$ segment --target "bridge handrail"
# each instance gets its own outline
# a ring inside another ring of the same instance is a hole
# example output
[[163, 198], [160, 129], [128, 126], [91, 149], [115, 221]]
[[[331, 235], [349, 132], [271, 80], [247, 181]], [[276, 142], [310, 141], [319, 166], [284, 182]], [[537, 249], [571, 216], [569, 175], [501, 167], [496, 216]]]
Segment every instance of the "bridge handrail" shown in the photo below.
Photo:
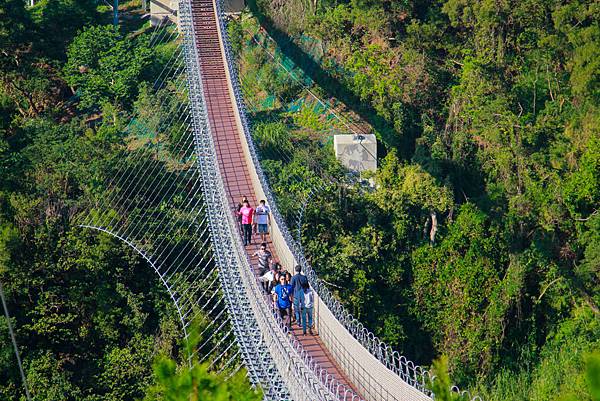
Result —
[[[245, 105], [241, 93], [237, 71], [234, 66], [235, 62], [229, 41], [226, 35], [226, 17], [219, 11], [219, 19], [222, 26], [223, 40], [235, 96], [244, 128], [244, 133], [246, 137], [254, 164], [272, 212], [273, 216], [277, 223], [296, 260], [303, 268], [311, 285], [336, 318], [368, 351], [388, 368], [414, 387], [431, 396], [431, 391], [425, 387], [426, 381], [425, 375], [429, 375], [427, 370], [413, 363], [386, 344], [349, 313], [345, 308], [324, 285], [306, 259], [297, 243], [290, 233], [277, 205], [266, 176], [259, 161], [257, 149], [252, 138]], [[217, 0], [218, 5], [224, 0]]]
[[[222, 12], [221, 4], [223, 0], [216, 0], [220, 24], [223, 35], [222, 39], [227, 59], [229, 71], [240, 116], [254, 166], [275, 220], [297, 263], [301, 265], [311, 285], [334, 316], [359, 343], [372, 355], [390, 370], [416, 389], [433, 398], [433, 394], [427, 386], [427, 382], [436, 379], [428, 370], [414, 363], [380, 339], [347, 311], [320, 279], [305, 257], [301, 247], [291, 234], [284, 219], [279, 210], [265, 173], [260, 163], [256, 146], [252, 137], [249, 121], [239, 82], [238, 72], [235, 66], [235, 58], [228, 38], [226, 17]], [[452, 391], [462, 394], [467, 394], [472, 401], [482, 400], [479, 396], [472, 397], [465, 391], [461, 391], [454, 385]]]
[[[430, 391], [425, 387], [428, 371], [413, 363], [386, 344], [349, 313], [339, 301], [335, 298], [318, 277], [300, 250], [298, 244], [293, 238], [277, 206], [264, 172], [260, 164], [246, 114], [246, 109], [242, 99], [237, 73], [232, 65], [234, 60], [230, 46], [229, 41], [224, 39], [230, 72], [232, 77], [235, 95], [239, 107], [244, 130], [254, 164], [272, 212], [273, 216], [277, 223], [296, 260], [303, 268], [309, 280], [311, 285], [339, 322], [375, 357], [389, 369], [398, 375], [405, 381], [426, 394], [431, 395]], [[220, 21], [225, 32], [225, 24], [223, 16]]]
[[[313, 359], [290, 333], [276, 313], [272, 305], [264, 296], [262, 288], [253, 272], [248, 255], [237, 232], [237, 224], [229, 210], [229, 205], [222, 176], [219, 171], [210, 125], [207, 124], [204, 130], [195, 130], [194, 134], [197, 148], [203, 156], [199, 162], [201, 167], [211, 180], [206, 185], [214, 201], [223, 206], [219, 210], [218, 222], [213, 228], [220, 235], [227, 238], [226, 245], [229, 263], [219, 266], [229, 274], [239, 276], [248, 296], [243, 299], [250, 304], [265, 343], [280, 375], [285, 378], [287, 388], [295, 399], [311, 399], [322, 401], [337, 401], [341, 399], [351, 401], [363, 401], [351, 388], [339, 382]], [[183, 27], [184, 32], [195, 44], [193, 23], [187, 19], [191, 14], [190, 0], [181, 0], [180, 5], [182, 24], [190, 24]], [[201, 78], [201, 68], [198, 63], [191, 63], [197, 72], [193, 74], [201, 96], [194, 96], [193, 101], [199, 101], [205, 105]], [[208, 121], [206, 107], [201, 107], [199, 120]], [[190, 45], [188, 51], [195, 52], [195, 45]], [[229, 303], [239, 303], [244, 300], [229, 300]], [[228, 284], [225, 279], [223, 284], [226, 288]]]

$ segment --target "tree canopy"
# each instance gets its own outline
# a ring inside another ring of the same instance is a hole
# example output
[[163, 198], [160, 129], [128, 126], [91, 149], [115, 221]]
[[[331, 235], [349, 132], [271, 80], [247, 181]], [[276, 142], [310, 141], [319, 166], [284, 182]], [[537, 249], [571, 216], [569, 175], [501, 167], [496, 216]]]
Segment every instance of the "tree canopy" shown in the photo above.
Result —
[[[248, 3], [255, 19], [278, 44], [276, 55], [289, 70], [309, 85], [335, 108], [340, 101], [354, 111], [379, 140], [379, 165], [372, 190], [335, 184], [319, 171], [334, 171], [335, 162], [325, 157], [334, 131], [321, 120], [321, 135], [313, 133], [309, 144], [304, 130], [289, 122], [289, 112], [270, 108], [265, 100], [273, 91], [259, 79], [264, 62], [257, 46], [237, 46], [247, 97], [255, 103], [253, 117], [270, 124], [288, 124], [287, 142], [294, 146], [278, 153], [273, 142], [262, 152], [264, 166], [289, 224], [296, 228], [299, 205], [307, 202], [301, 227], [303, 248], [315, 268], [350, 311], [372, 331], [411, 359], [428, 366], [439, 355], [446, 354], [452, 381], [488, 400], [553, 400], [571, 392], [584, 401], [593, 399], [583, 384], [583, 355], [599, 348], [600, 263], [597, 249], [600, 196], [600, 127], [598, 30], [600, 26], [598, 1], [493, 1], [447, 0], [437, 2], [350, 0], [325, 0], [316, 2], [256, 0]], [[247, 15], [233, 39], [247, 44], [261, 34]], [[304, 168], [317, 164], [312, 170], [314, 185], [308, 183]], [[300, 168], [297, 163], [307, 149], [313, 156]], [[297, 91], [293, 103], [307, 100], [305, 92]], [[263, 125], [257, 125], [255, 137], [264, 136]]]

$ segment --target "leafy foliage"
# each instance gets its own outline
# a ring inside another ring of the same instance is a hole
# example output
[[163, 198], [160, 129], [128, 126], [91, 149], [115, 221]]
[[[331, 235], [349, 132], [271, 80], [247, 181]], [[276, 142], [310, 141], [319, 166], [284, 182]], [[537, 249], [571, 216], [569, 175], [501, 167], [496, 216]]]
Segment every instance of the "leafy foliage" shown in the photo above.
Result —
[[120, 38], [120, 33], [111, 26], [91, 26], [78, 34], [68, 48], [68, 60], [64, 68], [65, 78], [68, 83], [79, 91], [81, 100], [80, 106], [86, 108], [107, 102], [120, 107], [125, 106], [127, 101], [135, 97], [139, 81], [142, 77], [145, 69], [149, 66], [152, 53], [150, 49], [139, 41], [131, 38]]
[[[38, 1], [34, 7], [26, 8], [23, 1], [0, 1], [0, 174], [0, 278], [3, 282], [32, 396], [36, 400], [129, 400], [142, 398], [151, 384], [151, 365], [156, 353], [176, 355], [175, 341], [179, 334], [172, 305], [163, 288], [141, 257], [126, 245], [106, 236], [87, 231], [76, 225], [77, 215], [89, 208], [88, 199], [101, 193], [115, 163], [128, 150], [123, 141], [121, 116], [130, 112], [148, 71], [155, 70], [143, 31], [134, 38], [99, 24], [105, 19], [96, 9], [96, 1]], [[24, 394], [6, 325], [3, 320], [0, 324], [0, 400], [23, 400]], [[78, 103], [68, 85], [76, 85], [81, 95]], [[82, 74], [78, 68], [84, 64], [90, 74]], [[93, 106], [94, 114], [80, 111]], [[115, 79], [110, 86], [104, 80], [110, 77]]]
[[229, 400], [234, 401], [258, 401], [264, 398], [261, 393], [250, 388], [245, 372], [238, 372], [232, 377], [228, 379], [222, 375], [210, 372], [208, 363], [201, 364], [195, 363], [191, 368], [183, 367], [178, 370], [175, 361], [168, 359], [161, 359], [155, 365], [155, 375], [157, 383], [151, 394], [145, 399], [149, 401], [157, 399], [172, 401], [198, 401], [202, 400], [211, 401]]
[[256, 388], [252, 388], [247, 377], [247, 372], [243, 369], [236, 372], [225, 371], [220, 373], [216, 373], [210, 370], [210, 362], [199, 363], [198, 358], [198, 344], [207, 340], [200, 335], [206, 330], [207, 319], [203, 314], [199, 314], [200, 318], [196, 319], [190, 326], [190, 332], [184, 343], [184, 353], [183, 364], [178, 364], [173, 358], [163, 355], [157, 358], [154, 364], [154, 384], [148, 391], [144, 400], [148, 401], [157, 400], [180, 401], [198, 401], [205, 400], [224, 401], [229, 400], [258, 401], [263, 399], [262, 391]]
[[466, 394], [462, 396], [456, 393], [451, 390], [452, 384], [448, 371], [448, 357], [443, 356], [433, 362], [432, 373], [435, 379], [430, 381], [428, 385], [435, 395], [435, 399], [443, 401], [459, 401], [463, 400], [468, 401], [468, 397]]
[[[356, 110], [370, 124], [385, 150], [371, 192], [352, 188], [327, 189], [309, 200], [302, 228], [303, 247], [316, 268], [347, 307], [375, 333], [417, 361], [428, 365], [439, 354], [448, 355], [448, 368], [455, 381], [490, 400], [594, 399], [586, 384], [583, 355], [599, 349], [596, 334], [600, 299], [599, 229], [600, 173], [598, 158], [600, 131], [598, 84], [600, 10], [597, 1], [502, 1], [446, 0], [438, 2], [350, 0], [323, 0], [297, 17], [284, 11], [299, 8], [302, 0], [292, 0], [282, 6], [276, 1], [262, 0], [248, 3], [269, 32], [278, 39], [285, 56], [304, 66], [318, 84]], [[267, 168], [272, 182], [279, 183], [289, 173], [282, 164]], [[280, 204], [289, 215], [300, 207], [279, 190]], [[434, 214], [437, 222], [435, 242], [430, 240]], [[282, 161], [265, 160], [265, 167]]]

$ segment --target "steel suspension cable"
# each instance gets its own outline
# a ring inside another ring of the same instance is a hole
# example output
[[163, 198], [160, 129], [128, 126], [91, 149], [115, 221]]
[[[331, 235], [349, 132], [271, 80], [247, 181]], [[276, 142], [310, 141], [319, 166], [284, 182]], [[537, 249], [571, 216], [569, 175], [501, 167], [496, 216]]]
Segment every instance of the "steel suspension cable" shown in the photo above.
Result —
[[18, 367], [21, 377], [27, 400], [31, 401], [31, 396], [29, 391], [29, 387], [24, 371], [18, 347], [16, 339], [12, 325], [10, 316], [5, 297], [3, 286], [0, 280], [0, 297], [2, 304], [4, 313], [6, 320], [8, 330], [16, 358]]

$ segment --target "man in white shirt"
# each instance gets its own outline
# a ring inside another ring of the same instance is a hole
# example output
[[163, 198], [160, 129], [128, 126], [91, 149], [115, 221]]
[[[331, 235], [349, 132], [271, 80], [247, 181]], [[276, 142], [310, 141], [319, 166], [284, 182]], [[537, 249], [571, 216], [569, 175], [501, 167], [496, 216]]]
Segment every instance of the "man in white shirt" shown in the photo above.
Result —
[[258, 232], [261, 237], [261, 242], [266, 242], [266, 236], [269, 231], [269, 227], [271, 223], [270, 210], [269, 206], [267, 206], [265, 200], [261, 200], [259, 206], [255, 210], [256, 222], [258, 226]]

